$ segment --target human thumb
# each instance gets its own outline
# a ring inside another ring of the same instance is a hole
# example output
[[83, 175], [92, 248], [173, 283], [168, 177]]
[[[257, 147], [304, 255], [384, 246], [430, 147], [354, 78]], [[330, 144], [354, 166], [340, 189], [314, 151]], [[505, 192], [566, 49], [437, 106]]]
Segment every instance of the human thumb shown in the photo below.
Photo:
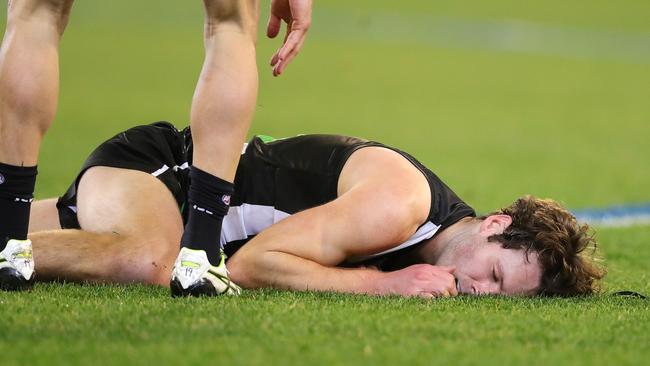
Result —
[[281, 26], [281, 19], [277, 16], [273, 14], [271, 14], [269, 18], [269, 20], [267, 28], [267, 36], [270, 38], [275, 38], [278, 34], [280, 30]]

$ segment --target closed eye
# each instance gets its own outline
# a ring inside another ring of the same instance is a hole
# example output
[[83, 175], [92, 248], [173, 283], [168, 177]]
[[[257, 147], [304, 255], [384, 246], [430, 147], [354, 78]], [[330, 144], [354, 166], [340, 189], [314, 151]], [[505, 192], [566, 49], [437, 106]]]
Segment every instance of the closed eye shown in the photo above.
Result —
[[494, 277], [496, 282], [499, 282], [500, 291], [503, 292], [504, 290], [504, 277], [502, 264], [498, 262], [495, 266], [494, 269]]

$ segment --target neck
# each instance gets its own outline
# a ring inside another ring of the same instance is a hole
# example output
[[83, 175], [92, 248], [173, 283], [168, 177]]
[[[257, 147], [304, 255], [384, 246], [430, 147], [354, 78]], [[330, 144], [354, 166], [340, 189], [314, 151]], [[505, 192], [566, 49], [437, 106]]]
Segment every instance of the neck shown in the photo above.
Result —
[[474, 230], [476, 226], [476, 220], [470, 217], [466, 217], [448, 227], [444, 230], [425, 242], [420, 247], [417, 254], [422, 262], [434, 265], [438, 262], [442, 254], [452, 247], [466, 241], [468, 235], [470, 235]]

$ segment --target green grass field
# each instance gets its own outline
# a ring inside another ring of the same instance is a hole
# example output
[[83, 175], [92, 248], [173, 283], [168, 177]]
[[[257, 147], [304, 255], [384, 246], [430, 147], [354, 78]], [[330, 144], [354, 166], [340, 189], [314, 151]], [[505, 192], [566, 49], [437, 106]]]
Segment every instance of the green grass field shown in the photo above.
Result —
[[[650, 2], [640, 0], [523, 2], [510, 0], [451, 2], [365, 0], [316, 2], [313, 28], [303, 53], [280, 79], [273, 79], [267, 62], [279, 42], [259, 38], [260, 94], [252, 132], [280, 136], [319, 132], [349, 134], [374, 139], [406, 149], [430, 167], [480, 212], [486, 212], [526, 193], [555, 198], [574, 209], [650, 201], [650, 21]], [[599, 229], [598, 236], [609, 271], [603, 296], [580, 299], [455, 298], [436, 301], [250, 290], [239, 298], [171, 300], [165, 289], [136, 286], [109, 286], [38, 284], [32, 293], [0, 293], [0, 349], [3, 365], [62, 364], [262, 364], [333, 365], [344, 364], [567, 365], [644, 364], [650, 357], [650, 302], [612, 297], [606, 293], [624, 288], [650, 294], [650, 226]], [[132, 125], [165, 119], [182, 126], [188, 122], [190, 99], [202, 60], [202, 16], [200, 2], [111, 0], [102, 2], [78, 1], [63, 42], [61, 55], [62, 85], [58, 117], [42, 147], [37, 192], [39, 199], [59, 195], [67, 188], [87, 154], [102, 140]]]

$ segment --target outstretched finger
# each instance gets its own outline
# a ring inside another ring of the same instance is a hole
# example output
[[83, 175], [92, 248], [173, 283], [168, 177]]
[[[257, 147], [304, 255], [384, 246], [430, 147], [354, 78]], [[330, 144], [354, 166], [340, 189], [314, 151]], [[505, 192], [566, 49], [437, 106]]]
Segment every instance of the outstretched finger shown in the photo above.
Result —
[[283, 46], [278, 54], [278, 64], [275, 66], [274, 75], [277, 76], [283, 73], [289, 63], [297, 56], [301, 49], [304, 42], [305, 32], [301, 30], [295, 30], [290, 33], [288, 38], [284, 46]]
[[291, 50], [289, 54], [283, 59], [283, 66], [280, 71], [282, 72], [286, 66], [286, 65], [290, 64], [293, 60], [300, 52], [303, 46], [304, 42], [304, 37], [302, 37], [302, 38], [293, 50]]
[[291, 25], [292, 24], [288, 23], [284, 39], [282, 45], [275, 53], [271, 59], [270, 65], [273, 67], [274, 75], [275, 77], [275, 70], [278, 63], [281, 60], [280, 55], [281, 52], [285, 46], [290, 34], [291, 34]]

